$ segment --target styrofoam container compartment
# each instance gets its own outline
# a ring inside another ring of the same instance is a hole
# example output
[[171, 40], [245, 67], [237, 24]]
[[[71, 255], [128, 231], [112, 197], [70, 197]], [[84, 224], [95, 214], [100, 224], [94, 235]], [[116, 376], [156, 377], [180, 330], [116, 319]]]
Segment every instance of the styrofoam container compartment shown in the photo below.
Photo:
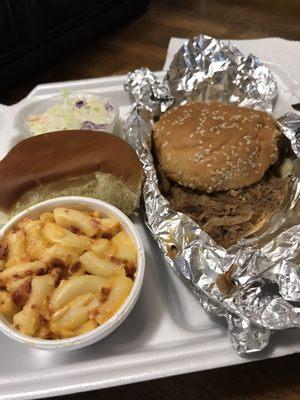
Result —
[[[157, 244], [145, 225], [144, 213], [141, 208], [131, 219], [141, 236], [145, 250], [146, 262], [144, 284], [135, 307], [119, 329], [95, 344], [75, 351], [47, 352], [13, 341], [0, 332], [0, 353], [4, 362], [0, 363], [0, 400], [22, 400], [56, 396], [105, 388], [169, 376], [221, 367], [300, 352], [299, 332], [295, 329], [277, 332], [272, 336], [272, 345], [261, 352], [240, 357], [230, 342], [227, 333], [227, 326], [222, 323], [222, 319], [212, 316], [203, 309], [193, 294], [167, 265]], [[24, 139], [24, 119], [37, 105], [67, 89], [73, 92], [93, 93], [112, 99], [119, 109], [120, 117], [113, 133], [123, 138], [123, 124], [134, 101], [124, 89], [125, 76], [114, 76], [102, 78], [43, 84], [36, 86], [29, 95], [16, 104], [9, 106], [0, 105], [0, 158], [4, 157], [13, 146]], [[299, 43], [286, 41], [279, 39], [233, 41], [244, 54], [254, 54], [267, 63], [276, 77], [279, 88], [279, 93], [274, 112], [275, 117], [292, 110], [291, 104], [299, 102], [299, 86], [282, 71], [292, 71], [295, 77], [300, 76], [299, 62], [295, 62], [295, 55], [299, 54]], [[157, 77], [162, 80], [166, 72], [157, 72]]]
[[57, 207], [66, 207], [81, 210], [94, 210], [99, 211], [105, 215], [114, 217], [118, 219], [124, 229], [132, 239], [135, 245], [137, 253], [137, 269], [133, 286], [129, 295], [121, 307], [111, 318], [101, 325], [88, 333], [75, 337], [64, 339], [49, 340], [36, 338], [25, 335], [12, 327], [3, 316], [0, 315], [0, 330], [12, 339], [32, 347], [44, 350], [72, 350], [84, 347], [102, 339], [112, 332], [124, 321], [131, 311], [135, 304], [140, 293], [143, 281], [145, 264], [145, 260], [143, 244], [139, 234], [133, 224], [124, 213], [113, 206], [105, 202], [91, 198], [76, 196], [71, 196], [67, 197], [58, 197], [38, 203], [21, 212], [11, 219], [0, 231], [0, 241], [3, 235], [25, 217], [29, 216], [37, 219], [41, 213], [52, 210]]

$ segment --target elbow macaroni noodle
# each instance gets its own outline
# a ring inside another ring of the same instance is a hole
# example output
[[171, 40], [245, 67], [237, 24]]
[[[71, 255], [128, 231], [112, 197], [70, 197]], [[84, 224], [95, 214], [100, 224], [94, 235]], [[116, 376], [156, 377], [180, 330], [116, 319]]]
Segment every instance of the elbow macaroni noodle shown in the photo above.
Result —
[[131, 237], [125, 232], [117, 219], [101, 215], [96, 211], [81, 211], [59, 207], [51, 213], [44, 213], [37, 219], [24, 218], [18, 225], [5, 234], [0, 244], [0, 313], [23, 334], [45, 339], [61, 339], [80, 335], [96, 328], [113, 316], [127, 298], [132, 288], [137, 264], [137, 253]]

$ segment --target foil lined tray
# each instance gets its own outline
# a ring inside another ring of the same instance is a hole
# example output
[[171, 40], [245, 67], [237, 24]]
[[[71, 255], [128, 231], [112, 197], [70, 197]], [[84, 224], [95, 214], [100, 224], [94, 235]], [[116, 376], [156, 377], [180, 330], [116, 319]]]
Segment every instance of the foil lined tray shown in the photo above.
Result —
[[[261, 110], [272, 112], [277, 96], [277, 86], [275, 78], [269, 70], [258, 58], [251, 54], [246, 57], [233, 45], [201, 34], [185, 43], [175, 56], [164, 79], [160, 80], [145, 67], [128, 74], [124, 87], [134, 97], [134, 105], [127, 119], [124, 136], [136, 150], [143, 165], [145, 177], [143, 191], [146, 223], [160, 247], [169, 265], [188, 286], [206, 310], [226, 319], [231, 340], [238, 353], [242, 354], [260, 351], [268, 345], [273, 330], [281, 330], [293, 327], [300, 327], [300, 309], [290, 302], [300, 302], [300, 270], [297, 259], [300, 248], [299, 242], [300, 236], [299, 197], [300, 117], [289, 112], [278, 119], [278, 123], [286, 137], [290, 140], [291, 147], [296, 159], [288, 197], [265, 231], [257, 237], [242, 240], [228, 249], [219, 246], [188, 216], [170, 209], [168, 202], [159, 191], [157, 177], [150, 148], [151, 136], [153, 122], [170, 107], [198, 100], [207, 101], [215, 100], [228, 102]], [[230, 274], [234, 287], [233, 293], [229, 296], [221, 292], [216, 284], [216, 279], [225, 274]]]

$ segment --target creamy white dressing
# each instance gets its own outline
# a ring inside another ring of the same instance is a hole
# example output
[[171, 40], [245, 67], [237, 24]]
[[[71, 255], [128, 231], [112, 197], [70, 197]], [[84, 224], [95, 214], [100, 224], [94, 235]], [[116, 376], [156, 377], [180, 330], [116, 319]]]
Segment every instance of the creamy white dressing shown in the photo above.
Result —
[[63, 130], [82, 129], [105, 130], [106, 127], [113, 122], [115, 115], [115, 111], [114, 107], [109, 100], [102, 99], [95, 95], [90, 94], [86, 95], [77, 95], [75, 96], [67, 92], [63, 92], [57, 103], [49, 107], [45, 112], [37, 114], [32, 114], [27, 117], [25, 123], [28, 130], [32, 135], [36, 135], [48, 132]]

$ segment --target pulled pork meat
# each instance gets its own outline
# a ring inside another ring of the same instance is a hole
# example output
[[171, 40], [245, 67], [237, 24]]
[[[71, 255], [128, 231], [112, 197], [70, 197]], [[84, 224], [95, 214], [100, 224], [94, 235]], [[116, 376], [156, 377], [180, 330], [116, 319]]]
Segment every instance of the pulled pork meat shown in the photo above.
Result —
[[289, 179], [279, 178], [269, 171], [262, 180], [257, 183], [247, 187], [223, 192], [203, 193], [172, 183], [169, 187], [166, 194], [170, 202], [172, 208], [188, 215], [198, 223], [202, 228], [206, 232], [219, 244], [224, 246], [228, 246], [236, 242], [241, 238], [249, 236], [262, 227], [262, 225], [270, 219], [282, 203], [287, 193], [289, 184]]

